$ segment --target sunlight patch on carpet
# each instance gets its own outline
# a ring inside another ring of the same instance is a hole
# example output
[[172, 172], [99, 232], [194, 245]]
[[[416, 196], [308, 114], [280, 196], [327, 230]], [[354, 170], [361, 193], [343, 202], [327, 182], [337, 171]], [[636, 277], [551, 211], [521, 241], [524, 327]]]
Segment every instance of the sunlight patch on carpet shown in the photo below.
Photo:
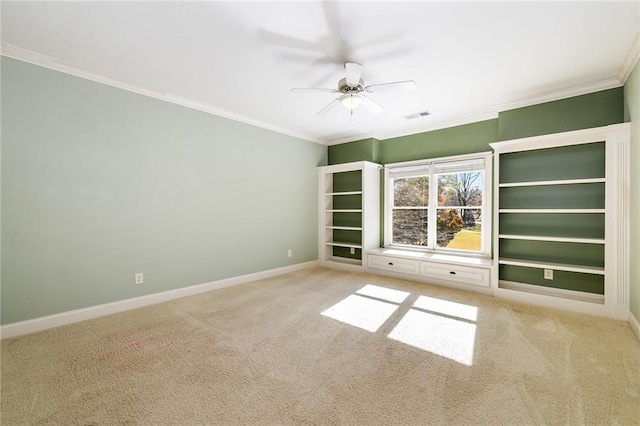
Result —
[[469, 322], [411, 309], [400, 321], [387, 337], [469, 366], [473, 365], [473, 357], [475, 341], [476, 325]]
[[395, 326], [387, 337], [395, 340], [469, 366], [473, 365], [473, 359], [476, 333], [477, 307], [447, 300], [420, 295], [413, 303], [405, 302], [411, 293], [371, 284], [368, 284], [323, 312], [322, 315], [371, 332], [377, 332], [399, 308], [400, 310], [393, 323], [387, 326]]
[[413, 307], [453, 317], [475, 322], [477, 319], [478, 308], [474, 306], [458, 303], [436, 298], [424, 296], [420, 296], [413, 305]]
[[371, 284], [367, 284], [355, 293], [362, 295], [384, 300], [395, 303], [399, 304], [403, 302], [410, 294], [409, 292], [401, 291]]
[[351, 295], [321, 313], [322, 315], [371, 332], [376, 332], [396, 310], [398, 306], [393, 304], [357, 295]]

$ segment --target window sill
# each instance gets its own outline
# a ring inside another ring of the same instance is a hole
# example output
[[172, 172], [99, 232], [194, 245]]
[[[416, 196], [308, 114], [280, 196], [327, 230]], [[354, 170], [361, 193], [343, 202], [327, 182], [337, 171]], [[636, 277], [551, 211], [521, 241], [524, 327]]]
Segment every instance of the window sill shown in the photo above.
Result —
[[368, 250], [367, 254], [381, 255], [406, 259], [410, 259], [455, 265], [472, 266], [486, 268], [491, 268], [494, 260], [489, 257], [481, 257], [477, 255], [451, 254], [447, 253], [419, 251], [395, 248], [378, 248], [376, 249]]

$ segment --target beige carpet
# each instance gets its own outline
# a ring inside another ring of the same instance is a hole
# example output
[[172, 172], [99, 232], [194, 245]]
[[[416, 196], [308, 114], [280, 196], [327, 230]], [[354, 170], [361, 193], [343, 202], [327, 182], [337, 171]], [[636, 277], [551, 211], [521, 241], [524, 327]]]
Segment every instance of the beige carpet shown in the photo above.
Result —
[[370, 275], [315, 268], [55, 329], [2, 341], [1, 421], [3, 425], [42, 424], [77, 425], [120, 424], [160, 425], [249, 424], [346, 424], [356, 425], [429, 424], [640, 424], [640, 344], [627, 323], [516, 304], [483, 296]]

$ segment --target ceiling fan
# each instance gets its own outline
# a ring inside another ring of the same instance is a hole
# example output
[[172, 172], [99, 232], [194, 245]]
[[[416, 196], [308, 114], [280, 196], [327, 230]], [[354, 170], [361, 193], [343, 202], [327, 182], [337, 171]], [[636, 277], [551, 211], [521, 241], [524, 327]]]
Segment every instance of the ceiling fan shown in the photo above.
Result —
[[317, 115], [322, 115], [333, 109], [336, 105], [340, 104], [349, 109], [352, 115], [355, 108], [362, 105], [372, 113], [376, 114], [381, 112], [385, 109], [376, 102], [364, 95], [367, 93], [372, 93], [412, 89], [416, 87], [415, 81], [411, 80], [374, 84], [365, 86], [364, 81], [361, 77], [362, 71], [362, 65], [355, 63], [348, 62], [344, 64], [345, 68], [345, 78], [339, 80], [337, 89], [313, 88], [295, 88], [291, 89], [292, 92], [301, 93], [321, 92], [328, 93], [340, 93], [341, 95], [317, 112]]

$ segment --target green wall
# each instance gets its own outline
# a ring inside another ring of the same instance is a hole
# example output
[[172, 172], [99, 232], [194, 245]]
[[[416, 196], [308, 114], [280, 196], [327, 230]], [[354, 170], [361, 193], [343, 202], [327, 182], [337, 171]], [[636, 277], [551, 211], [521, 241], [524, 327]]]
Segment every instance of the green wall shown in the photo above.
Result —
[[[327, 148], [320, 145], [3, 57], [1, 61], [2, 81], [2, 254], [1, 320], [4, 324], [275, 268], [317, 259], [317, 185], [316, 166], [326, 164]], [[145, 284], [136, 287], [133, 282], [135, 272], [144, 272]], [[287, 249], [293, 249], [293, 258], [287, 258]]]
[[499, 140], [506, 140], [590, 128], [622, 123], [624, 117], [623, 108], [623, 87], [617, 88], [550, 102], [502, 112], [499, 114], [498, 127]]
[[498, 118], [479, 122], [384, 140], [370, 139], [330, 146], [328, 156], [330, 165], [354, 161], [368, 160], [382, 164], [487, 151], [491, 150], [489, 143], [498, 141], [610, 125], [624, 122], [624, 91], [621, 87], [575, 97], [507, 111], [501, 112]]
[[328, 160], [329, 164], [334, 164], [358, 161], [369, 161], [377, 163], [380, 163], [379, 150], [379, 141], [373, 138], [360, 140], [336, 145], [331, 146], [328, 151]]
[[631, 243], [630, 252], [631, 265], [630, 270], [630, 309], [636, 319], [640, 321], [640, 262], [636, 261], [640, 258], [640, 225], [638, 212], [640, 211], [640, 169], [638, 165], [640, 161], [640, 62], [638, 62], [624, 87], [625, 103], [625, 121], [631, 122], [630, 162], [631, 166], [630, 171], [631, 175], [630, 196], [631, 225], [630, 239]]
[[380, 141], [380, 160], [382, 164], [463, 154], [478, 152], [491, 151], [489, 143], [497, 141], [498, 120], [494, 119], [412, 135], [404, 136]]

